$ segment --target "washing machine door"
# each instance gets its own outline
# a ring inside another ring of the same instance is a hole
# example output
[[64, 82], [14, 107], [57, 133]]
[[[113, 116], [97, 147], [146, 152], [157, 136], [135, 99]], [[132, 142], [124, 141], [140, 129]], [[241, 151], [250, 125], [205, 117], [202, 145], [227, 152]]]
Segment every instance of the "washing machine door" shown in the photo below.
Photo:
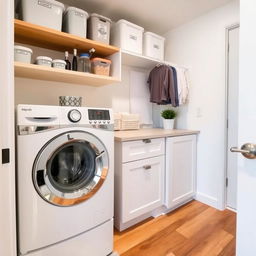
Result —
[[108, 159], [108, 154], [104, 144], [96, 137], [92, 134], [80, 131], [71, 131], [73, 132], [64, 133], [54, 138], [45, 145], [38, 154], [33, 165], [33, 179], [34, 185], [38, 193], [43, 199], [52, 204], [59, 206], [72, 206], [84, 202], [93, 196], [101, 187], [104, 183], [107, 177], [109, 164]]

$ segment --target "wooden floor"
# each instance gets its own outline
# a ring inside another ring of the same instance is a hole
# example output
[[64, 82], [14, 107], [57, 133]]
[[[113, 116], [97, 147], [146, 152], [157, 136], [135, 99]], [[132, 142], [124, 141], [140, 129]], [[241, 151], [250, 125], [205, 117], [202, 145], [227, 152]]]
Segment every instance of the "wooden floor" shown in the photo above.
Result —
[[192, 201], [186, 205], [167, 215], [162, 216], [155, 219], [150, 219], [134, 227], [122, 232], [115, 231], [114, 240], [115, 250], [122, 256], [235, 256], [235, 241], [236, 219], [236, 214], [228, 210], [223, 211], [219, 211], [197, 201]]

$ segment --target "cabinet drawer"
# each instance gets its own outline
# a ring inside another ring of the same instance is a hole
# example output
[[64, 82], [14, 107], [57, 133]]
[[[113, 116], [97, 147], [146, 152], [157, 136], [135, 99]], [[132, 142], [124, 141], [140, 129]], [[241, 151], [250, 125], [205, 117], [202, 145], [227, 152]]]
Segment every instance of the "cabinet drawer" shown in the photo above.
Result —
[[163, 204], [164, 180], [164, 156], [156, 157], [132, 162], [123, 164], [122, 191], [122, 221], [126, 222], [138, 217], [155, 209]]
[[164, 138], [160, 138], [156, 139], [149, 139], [141, 140], [126, 142], [122, 143], [122, 163], [143, 159], [158, 156], [165, 154], [165, 142]]

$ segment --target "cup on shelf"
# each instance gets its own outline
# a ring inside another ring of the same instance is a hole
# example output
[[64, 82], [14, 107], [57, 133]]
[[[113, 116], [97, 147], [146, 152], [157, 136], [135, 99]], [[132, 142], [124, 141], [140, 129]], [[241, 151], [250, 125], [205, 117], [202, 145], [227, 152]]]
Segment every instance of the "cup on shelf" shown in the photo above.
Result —
[[50, 67], [52, 66], [52, 59], [50, 57], [44, 56], [38, 56], [36, 59], [36, 64], [39, 65]]
[[64, 60], [58, 59], [56, 59], [52, 61], [52, 66], [53, 68], [64, 69], [65, 71], [66, 63]]
[[31, 63], [31, 58], [33, 53], [32, 49], [22, 46], [16, 45], [14, 47], [14, 60], [18, 62]]

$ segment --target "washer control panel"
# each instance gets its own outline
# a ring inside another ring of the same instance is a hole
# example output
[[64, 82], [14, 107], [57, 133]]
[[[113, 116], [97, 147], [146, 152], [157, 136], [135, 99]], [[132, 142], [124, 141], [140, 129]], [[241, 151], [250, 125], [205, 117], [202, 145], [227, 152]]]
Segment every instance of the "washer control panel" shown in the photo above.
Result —
[[33, 133], [49, 129], [60, 127], [76, 126], [97, 128], [102, 129], [113, 129], [114, 123], [114, 117], [113, 112], [111, 108], [107, 108], [99, 107], [101, 108], [87, 107], [65, 106], [27, 105], [19, 105], [17, 109], [17, 124], [23, 133], [28, 134]]
[[68, 114], [68, 118], [71, 122], [76, 123], [80, 121], [82, 117], [82, 116], [80, 111], [76, 109], [73, 109], [69, 111]]
[[110, 124], [110, 114], [109, 110], [103, 109], [88, 109], [88, 113], [89, 121], [90, 124], [104, 124]]

